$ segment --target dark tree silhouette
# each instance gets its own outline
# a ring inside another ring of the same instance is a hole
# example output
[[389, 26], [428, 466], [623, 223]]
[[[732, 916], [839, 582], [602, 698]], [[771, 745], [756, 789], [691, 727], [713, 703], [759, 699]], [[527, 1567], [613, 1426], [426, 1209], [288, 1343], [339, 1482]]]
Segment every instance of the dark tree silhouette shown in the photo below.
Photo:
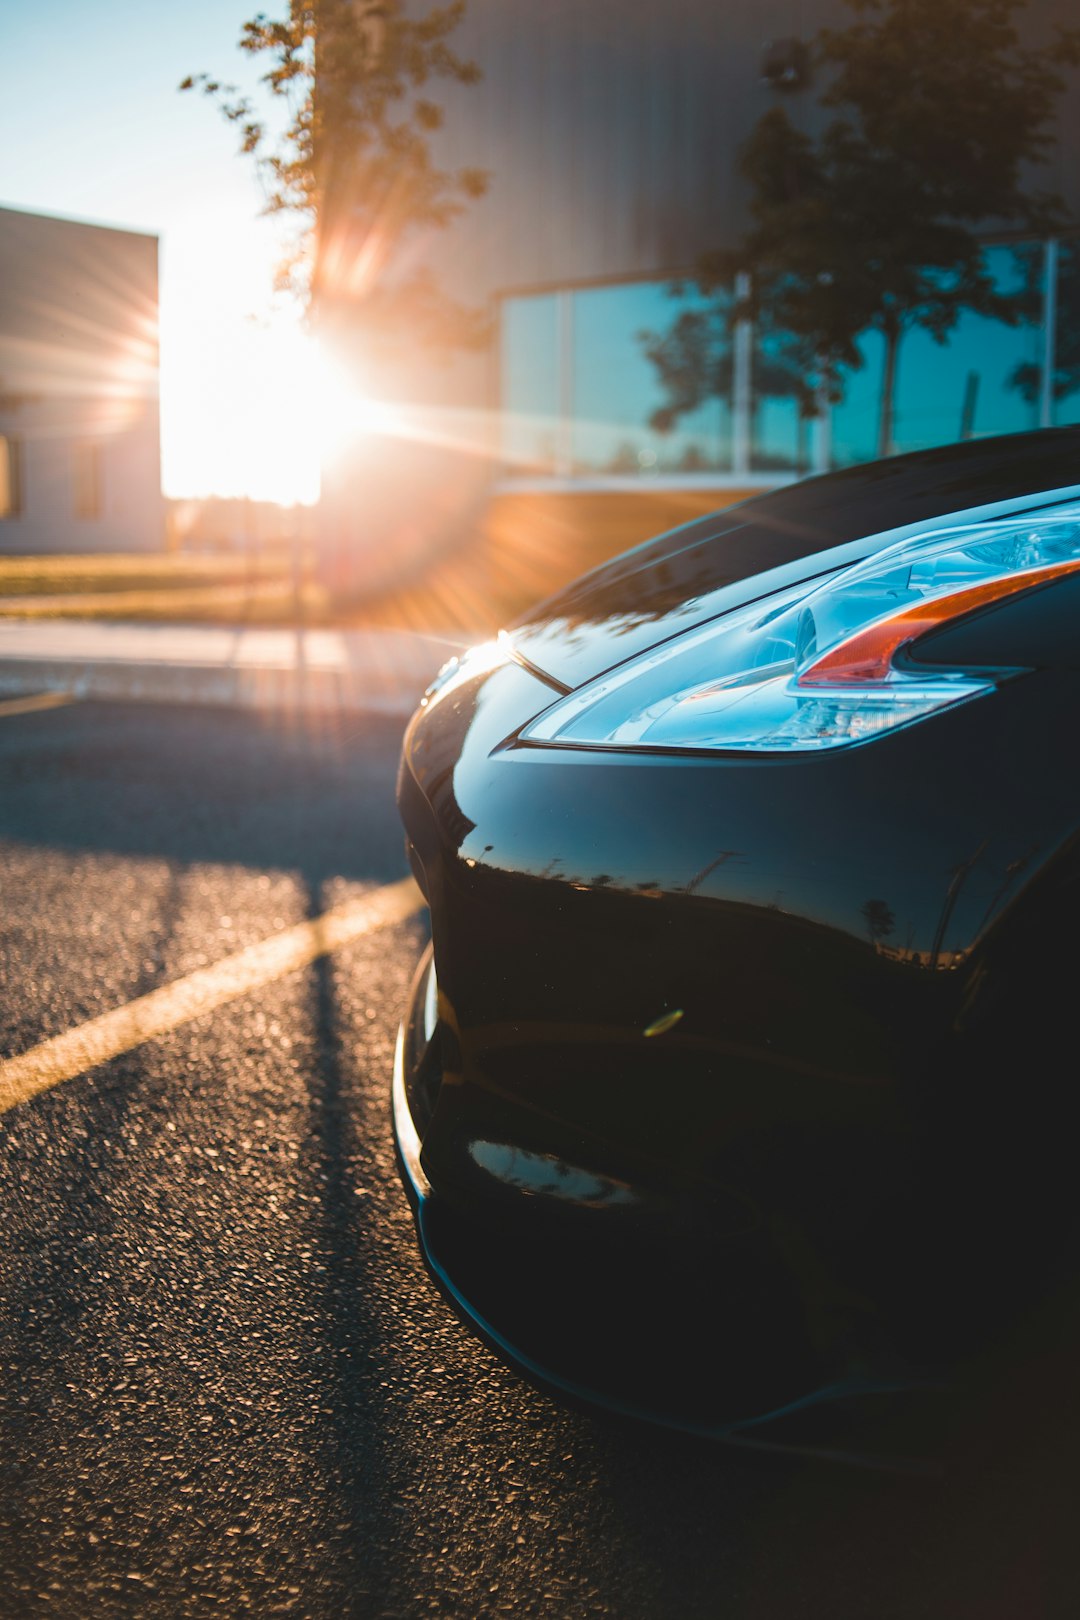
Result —
[[[695, 409], [710, 398], [730, 399], [733, 390], [734, 366], [731, 324], [727, 311], [716, 305], [707, 308], [682, 311], [667, 332], [644, 331], [638, 335], [648, 359], [652, 362], [667, 396], [665, 403], [651, 414], [650, 426], [660, 433], [672, 432], [681, 416]], [[753, 368], [752, 385], [755, 398], [790, 398], [796, 402], [801, 423], [810, 420], [816, 409], [815, 395], [800, 369], [797, 352], [789, 354], [782, 340], [776, 356], [759, 356]]]
[[[1080, 238], [1065, 238], [1058, 246], [1057, 314], [1054, 370], [1051, 384], [1053, 399], [1061, 401], [1080, 389]], [[1024, 363], [1016, 367], [1009, 380], [1027, 402], [1033, 403], [1039, 398], [1041, 387], [1040, 367], [1031, 363]], [[1043, 263], [1041, 253], [1029, 259], [1027, 298], [1029, 308], [1036, 308], [1041, 297]]]
[[181, 90], [202, 89], [240, 132], [241, 151], [254, 159], [266, 190], [266, 212], [288, 214], [298, 223], [297, 239], [278, 279], [318, 308], [345, 301], [374, 328], [408, 325], [414, 335], [441, 336], [452, 343], [476, 338], [475, 319], [441, 295], [431, 276], [419, 271], [403, 279], [383, 275], [404, 238], [419, 227], [443, 226], [486, 189], [488, 176], [480, 170], [442, 171], [434, 164], [430, 139], [443, 123], [443, 112], [430, 90], [437, 81], [470, 85], [481, 77], [477, 65], [455, 53], [450, 41], [464, 14], [464, 0], [452, 0], [418, 16], [400, 0], [291, 0], [283, 17], [275, 20], [260, 13], [242, 25], [239, 49], [265, 63], [263, 106], [205, 72], [185, 78]]
[[869, 939], [875, 945], [894, 931], [895, 925], [895, 916], [887, 902], [881, 899], [872, 898], [865, 901], [860, 910], [865, 922]]
[[[972, 311], [1013, 323], [1021, 317], [1016, 300], [1000, 295], [989, 276], [976, 228], [991, 222], [1045, 233], [1062, 222], [1060, 198], [1030, 186], [1030, 167], [1044, 158], [1051, 143], [1051, 123], [1069, 66], [1080, 60], [1079, 31], [1058, 27], [1044, 46], [1023, 44], [1018, 25], [1027, 0], [846, 0], [855, 15], [845, 28], [821, 30], [813, 44], [813, 60], [824, 85], [819, 101], [833, 114], [816, 140], [797, 128], [785, 108], [775, 106], [760, 120], [741, 153], [740, 166], [750, 192], [751, 226], [735, 251], [707, 255], [697, 268], [696, 283], [706, 295], [728, 287], [739, 270], [752, 274], [751, 292], [727, 317], [751, 316], [786, 345], [785, 359], [810, 391], [841, 399], [844, 371], [862, 365], [858, 339], [868, 329], [880, 332], [886, 348], [877, 446], [881, 455], [892, 449], [897, 360], [904, 332], [920, 326], [942, 343], [963, 312]], [[697, 385], [671, 389], [670, 407], [675, 416], [703, 398]], [[707, 366], [698, 387], [713, 386]]]

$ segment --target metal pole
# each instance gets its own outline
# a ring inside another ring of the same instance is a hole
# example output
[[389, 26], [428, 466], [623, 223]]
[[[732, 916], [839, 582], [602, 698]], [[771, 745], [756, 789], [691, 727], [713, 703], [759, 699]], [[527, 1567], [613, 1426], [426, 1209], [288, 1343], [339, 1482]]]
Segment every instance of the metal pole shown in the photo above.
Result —
[[1056, 350], [1058, 256], [1058, 241], [1052, 237], [1044, 243], [1043, 310], [1043, 349], [1041, 369], [1039, 406], [1039, 427], [1049, 427], [1053, 423], [1055, 355]]
[[574, 401], [573, 374], [573, 320], [572, 293], [563, 290], [557, 296], [558, 346], [558, 402], [559, 418], [557, 431], [555, 472], [558, 477], [570, 479], [573, 475], [573, 423]]
[[832, 451], [832, 409], [828, 396], [828, 390], [824, 382], [819, 382], [816, 391], [816, 410], [812, 425], [812, 469], [815, 474], [827, 473], [831, 469]]
[[[752, 379], [752, 322], [740, 318], [734, 327], [732, 465], [734, 474], [744, 476], [749, 474], [751, 455]], [[750, 278], [748, 272], [740, 272], [736, 277], [734, 290], [737, 303], [744, 302], [750, 295]]]

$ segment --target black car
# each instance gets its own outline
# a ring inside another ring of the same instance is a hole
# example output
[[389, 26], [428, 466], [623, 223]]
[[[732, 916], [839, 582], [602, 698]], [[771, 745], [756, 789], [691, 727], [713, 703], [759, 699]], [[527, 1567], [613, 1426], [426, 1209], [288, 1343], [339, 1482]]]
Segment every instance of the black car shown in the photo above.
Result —
[[890, 1402], [948, 1385], [1022, 1335], [1077, 1274], [1077, 1151], [1070, 1103], [1076, 1082], [1080, 842], [1080, 429], [1059, 429], [904, 456], [785, 487], [669, 533], [593, 572], [439, 674], [406, 734], [398, 791], [410, 859], [431, 910], [433, 948], [420, 965], [400, 1040], [393, 1099], [396, 1134], [429, 1266], [479, 1329], [535, 1375], [576, 1396], [681, 1428], [727, 1436], [770, 1418], [879, 1397]]

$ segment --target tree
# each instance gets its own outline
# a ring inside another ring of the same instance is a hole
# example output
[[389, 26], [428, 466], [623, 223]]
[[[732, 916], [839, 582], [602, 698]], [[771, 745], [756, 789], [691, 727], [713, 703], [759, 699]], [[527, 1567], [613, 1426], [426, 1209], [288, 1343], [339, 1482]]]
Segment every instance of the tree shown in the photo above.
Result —
[[[695, 276], [703, 292], [713, 293], [741, 270], [752, 274], [751, 292], [732, 312], [782, 336], [786, 362], [831, 402], [842, 398], [844, 370], [862, 365], [858, 339], [868, 329], [881, 333], [885, 354], [878, 439], [879, 455], [891, 451], [898, 357], [904, 332], [919, 326], [943, 343], [963, 312], [972, 311], [1013, 323], [1020, 317], [1014, 302], [997, 291], [985, 265], [976, 228], [992, 224], [1034, 232], [1051, 231], [1062, 219], [1061, 199], [1029, 186], [1029, 167], [1044, 159], [1051, 142], [1050, 123], [1065, 81], [1063, 68], [1080, 60], [1080, 32], [1058, 28], [1044, 46], [1022, 45], [1017, 24], [1027, 0], [845, 0], [855, 17], [845, 28], [821, 30], [813, 45], [813, 61], [825, 84], [819, 102], [833, 113], [816, 139], [798, 130], [783, 107], [774, 107], [762, 117], [740, 155], [740, 169], [750, 188], [751, 225], [736, 251], [708, 255]], [[685, 392], [672, 398], [676, 410], [687, 409]]]
[[863, 903], [860, 911], [866, 925], [868, 937], [876, 949], [878, 943], [894, 931], [895, 925], [895, 916], [885, 899], [871, 898]]
[[[638, 335], [647, 358], [652, 362], [667, 396], [665, 403], [650, 414], [650, 426], [659, 433], [671, 432], [681, 416], [693, 410], [709, 397], [731, 398], [735, 371], [731, 326], [728, 310], [716, 304], [708, 307], [683, 310], [665, 333], [645, 331]], [[752, 378], [757, 397], [794, 399], [801, 428], [814, 415], [817, 401], [796, 356], [782, 342], [773, 356], [759, 358]]]
[[475, 336], [475, 318], [442, 296], [428, 272], [394, 270], [402, 240], [421, 227], [442, 227], [486, 189], [488, 176], [481, 170], [442, 171], [434, 163], [430, 142], [443, 123], [443, 110], [430, 94], [435, 82], [469, 85], [480, 79], [479, 67], [455, 53], [449, 41], [464, 16], [465, 0], [451, 0], [418, 17], [406, 14], [403, 0], [290, 0], [286, 14], [276, 21], [260, 13], [242, 25], [239, 47], [269, 65], [259, 81], [266, 91], [264, 106], [205, 73], [184, 79], [181, 90], [202, 89], [240, 131], [241, 152], [254, 158], [266, 191], [266, 212], [291, 215], [298, 227], [295, 245], [278, 278], [322, 315], [342, 301], [381, 332], [408, 326], [410, 332], [459, 343]]
[[[1057, 316], [1053, 375], [1050, 383], [1052, 398], [1060, 402], [1080, 389], [1080, 240], [1074, 237], [1058, 243]], [[1010, 382], [1030, 404], [1036, 402], [1040, 396], [1042, 383], [1041, 368], [1026, 361], [1017, 366], [1010, 377]], [[1040, 254], [1026, 264], [1028, 285], [1025, 292], [1029, 307], [1036, 305], [1042, 295], [1043, 260]]]

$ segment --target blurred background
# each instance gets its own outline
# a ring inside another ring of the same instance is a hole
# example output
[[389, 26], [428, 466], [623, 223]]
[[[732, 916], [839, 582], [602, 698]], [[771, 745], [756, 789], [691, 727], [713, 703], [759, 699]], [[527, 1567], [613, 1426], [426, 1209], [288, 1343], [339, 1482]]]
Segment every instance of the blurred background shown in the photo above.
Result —
[[5, 18], [10, 77], [0, 117], [0, 613], [323, 625], [381, 623], [483, 632], [636, 540], [776, 484], [891, 453], [1080, 420], [1080, 90], [1065, 4], [822, 0], [611, 0], [325, 1], [251, 18], [232, 0], [194, 0], [166, 12], [125, 1], [44, 0]]

